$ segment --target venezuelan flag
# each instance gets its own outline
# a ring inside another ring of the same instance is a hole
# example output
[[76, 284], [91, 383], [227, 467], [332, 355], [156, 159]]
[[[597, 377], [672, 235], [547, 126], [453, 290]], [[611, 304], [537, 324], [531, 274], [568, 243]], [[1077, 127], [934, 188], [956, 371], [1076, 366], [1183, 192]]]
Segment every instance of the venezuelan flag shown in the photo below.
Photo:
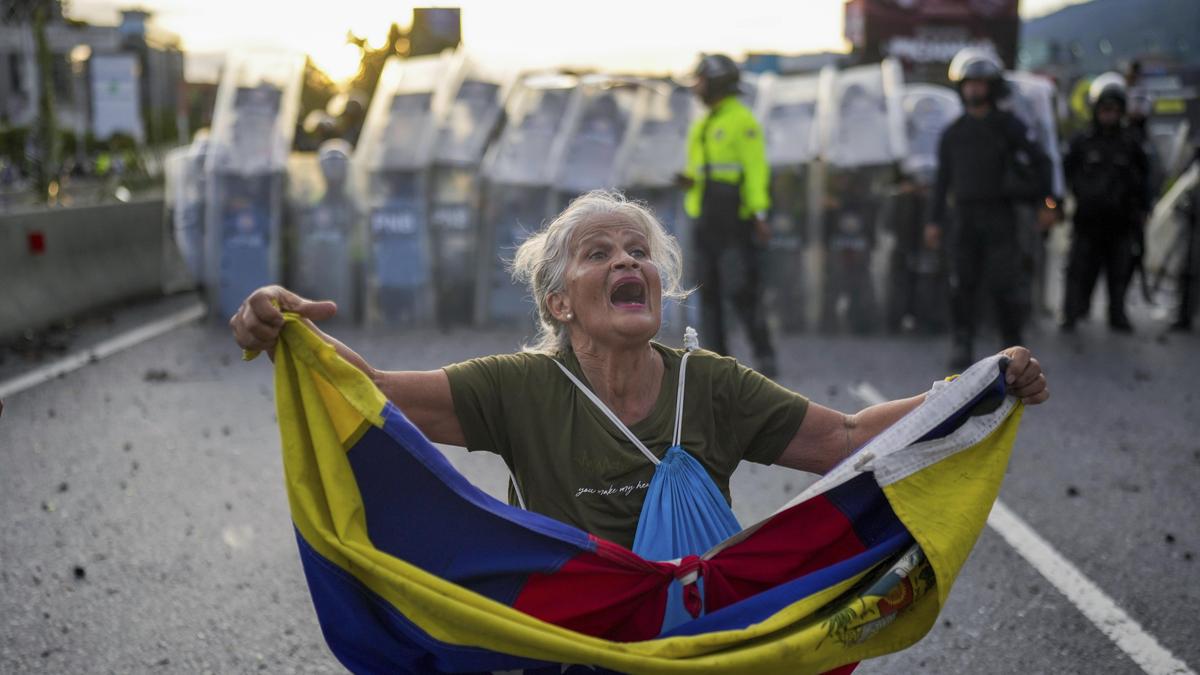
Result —
[[[1003, 362], [997, 357], [978, 364], [928, 397], [927, 402], [880, 435], [780, 510], [703, 555], [670, 562], [644, 560], [627, 549], [541, 515], [508, 506], [473, 487], [374, 385], [300, 322], [289, 315], [275, 356], [276, 393], [288, 497], [303, 565], [320, 625], [333, 654], [353, 672], [561, 672], [564, 665], [577, 664], [630, 673], [759, 673], [848, 672], [858, 661], [908, 647], [930, 629], [996, 498], [1019, 423], [1021, 404], [1004, 391]], [[685, 585], [684, 601], [696, 619], [662, 632], [668, 585], [677, 578]]]

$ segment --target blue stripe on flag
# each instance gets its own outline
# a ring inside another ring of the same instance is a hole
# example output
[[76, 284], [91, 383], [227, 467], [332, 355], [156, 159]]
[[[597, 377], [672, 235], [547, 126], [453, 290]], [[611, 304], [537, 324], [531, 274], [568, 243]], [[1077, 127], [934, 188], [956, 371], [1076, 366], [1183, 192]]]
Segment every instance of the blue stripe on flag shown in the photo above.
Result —
[[370, 427], [348, 453], [363, 502], [369, 537], [376, 548], [494, 600], [511, 605], [531, 572], [552, 573], [573, 556], [596, 548], [587, 534], [566, 524], [504, 504], [471, 485], [419, 431], [390, 403], [384, 411], [384, 430]]
[[918, 443], [945, 437], [963, 425], [969, 417], [976, 413], [976, 408], [981, 408], [985, 411], [989, 411], [1002, 404], [1006, 393], [1006, 388], [1003, 371], [998, 371], [997, 376], [989, 386], [960, 408], [952, 415], [943, 421], [939, 425], [916, 441]]
[[717, 631], [742, 629], [765, 620], [790, 605], [864, 571], [904, 550], [915, 541], [905, 529], [872, 548], [850, 558], [700, 617], [664, 633], [662, 637], [697, 635]]
[[846, 482], [827, 491], [823, 496], [840, 511], [850, 522], [863, 547], [869, 549], [880, 541], [888, 539], [907, 530], [893, 511], [889, 502], [875, 481], [873, 474], [863, 473]]
[[532, 668], [550, 665], [545, 662], [503, 654], [480, 648], [455, 645], [436, 640], [350, 574], [315, 551], [296, 531], [300, 557], [323, 634], [332, 652], [346, 668], [355, 673], [465, 673]]

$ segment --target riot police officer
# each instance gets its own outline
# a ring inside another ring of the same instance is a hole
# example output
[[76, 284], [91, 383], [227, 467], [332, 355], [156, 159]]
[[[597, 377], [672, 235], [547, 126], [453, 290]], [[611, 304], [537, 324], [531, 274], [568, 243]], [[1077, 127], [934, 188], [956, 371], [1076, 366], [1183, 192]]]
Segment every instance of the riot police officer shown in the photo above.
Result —
[[[1005, 94], [1002, 64], [991, 52], [970, 48], [960, 51], [950, 63], [949, 78], [956, 85], [965, 112], [945, 129], [939, 141], [937, 175], [930, 201], [930, 218], [925, 231], [926, 245], [936, 249], [947, 234], [952, 332], [951, 369], [961, 369], [972, 364], [978, 305], [983, 294], [992, 302], [1002, 342], [1020, 345], [1025, 302], [1021, 292], [1022, 254], [1014, 205], [1018, 200], [1042, 200], [1050, 193], [1050, 160], [1034, 143], [1024, 124], [1012, 114], [997, 108], [996, 103]], [[952, 198], [956, 216], [952, 224], [948, 215], [948, 197]]]
[[292, 239], [290, 280], [292, 287], [310, 297], [320, 297], [337, 302], [339, 316], [345, 319], [359, 318], [359, 306], [361, 267], [359, 212], [353, 201], [348, 184], [352, 149], [348, 142], [335, 138], [323, 142], [317, 152], [319, 169], [324, 179], [324, 192], [317, 202], [300, 207], [295, 214], [296, 224]]
[[1149, 174], [1147, 158], [1137, 138], [1122, 125], [1127, 96], [1124, 78], [1119, 73], [1107, 73], [1098, 77], [1089, 88], [1088, 97], [1092, 112], [1091, 127], [1073, 139], [1064, 162], [1066, 181], [1076, 201], [1061, 329], [1072, 331], [1077, 320], [1087, 316], [1094, 286], [1101, 271], [1105, 274], [1108, 294], [1108, 321], [1111, 329], [1127, 333], [1133, 329], [1125, 313], [1125, 296], [1134, 262], [1135, 247], [1140, 246], [1140, 230], [1149, 207], [1147, 182]]
[[777, 369], [761, 299], [762, 274], [761, 253], [771, 235], [766, 215], [769, 207], [769, 173], [762, 130], [749, 109], [738, 99], [739, 69], [727, 55], [704, 55], [696, 70], [695, 92], [709, 110], [694, 122], [689, 132], [686, 168], [680, 179], [687, 188], [685, 210], [695, 223], [695, 238], [702, 317], [702, 337], [712, 351], [727, 353], [723, 313], [723, 291], [727, 291], [750, 339], [759, 371], [771, 378]]

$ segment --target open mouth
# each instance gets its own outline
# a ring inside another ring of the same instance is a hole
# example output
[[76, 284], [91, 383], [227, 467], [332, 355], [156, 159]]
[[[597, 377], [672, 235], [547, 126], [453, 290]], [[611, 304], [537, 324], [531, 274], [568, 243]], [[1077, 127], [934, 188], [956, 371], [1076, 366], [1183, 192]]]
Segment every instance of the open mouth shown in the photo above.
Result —
[[646, 304], [646, 288], [642, 281], [635, 279], [626, 279], [617, 282], [610, 295], [610, 300], [613, 305], [619, 308], [643, 308]]

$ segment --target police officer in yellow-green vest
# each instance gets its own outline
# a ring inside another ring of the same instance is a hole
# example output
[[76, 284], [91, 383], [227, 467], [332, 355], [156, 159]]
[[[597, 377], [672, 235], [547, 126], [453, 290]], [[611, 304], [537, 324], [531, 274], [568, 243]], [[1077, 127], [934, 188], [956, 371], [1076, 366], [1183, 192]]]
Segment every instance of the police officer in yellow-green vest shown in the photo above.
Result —
[[696, 274], [701, 306], [701, 344], [714, 352], [728, 354], [722, 300], [727, 297], [744, 326], [751, 342], [758, 370], [769, 377], [776, 375], [775, 353], [770, 340], [761, 294], [764, 257], [762, 253], [771, 235], [767, 221], [769, 172], [762, 129], [749, 110], [738, 98], [739, 71], [735, 63], [723, 54], [704, 55], [696, 69], [694, 91], [709, 109], [689, 130], [687, 165], [679, 180], [686, 187], [685, 210], [694, 223]]

